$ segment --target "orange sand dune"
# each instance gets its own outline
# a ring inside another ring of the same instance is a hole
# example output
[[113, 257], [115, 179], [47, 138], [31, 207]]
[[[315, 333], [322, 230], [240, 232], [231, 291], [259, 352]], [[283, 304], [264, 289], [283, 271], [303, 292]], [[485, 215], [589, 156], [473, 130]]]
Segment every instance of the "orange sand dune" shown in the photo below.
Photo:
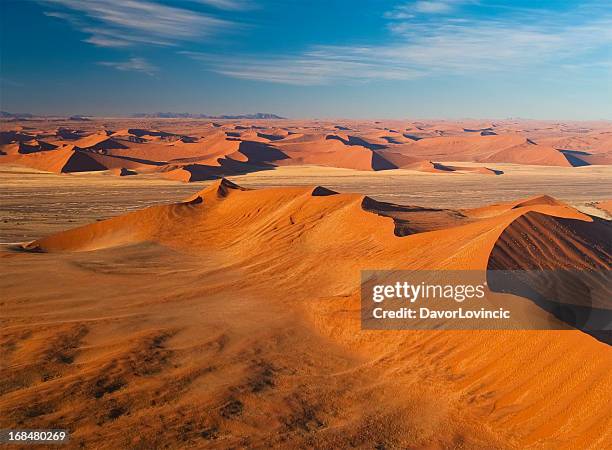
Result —
[[586, 133], [580, 133], [568, 136], [560, 136], [556, 135], [548, 136], [538, 139], [538, 143], [552, 146], [556, 148], [587, 152], [597, 154], [603, 153], [610, 154], [612, 147], [612, 131], [608, 130], [599, 130]]
[[169, 165], [161, 167], [157, 172], [161, 177], [171, 180], [187, 182], [199, 181], [217, 178], [222, 175], [222, 171], [218, 163], [213, 166], [197, 164], [193, 164]]
[[125, 148], [118, 143], [105, 132], [100, 132], [82, 138], [71, 142], [74, 146], [83, 149], [100, 149], [121, 148]]
[[[364, 206], [378, 203], [362, 195], [337, 193], [321, 188], [289, 188], [255, 191], [243, 189], [224, 179], [210, 186], [185, 203], [166, 206], [156, 206], [124, 216], [116, 217], [35, 241], [26, 248], [47, 251], [78, 251], [105, 248], [148, 241], [154, 241], [171, 247], [189, 249], [208, 249], [212, 245], [231, 246], [238, 235], [258, 236], [262, 239], [252, 239], [250, 244], [241, 243], [241, 248], [252, 247], [248, 254], [270, 251], [267, 236], [289, 236], [301, 229], [300, 240], [310, 241], [331, 259], [338, 242], [356, 243], [366, 237], [388, 256], [386, 265], [393, 267], [399, 263], [397, 256], [410, 248], [411, 259], [401, 258], [401, 265], [415, 268], [442, 267], [437, 252], [431, 252], [430, 244], [423, 247], [427, 254], [419, 254], [415, 247], [431, 241], [444, 250], [444, 267], [483, 269], [487, 267], [489, 254], [503, 230], [529, 213], [585, 222], [593, 231], [602, 225], [594, 223], [592, 218], [547, 196], [465, 212], [470, 218], [483, 218], [454, 228], [411, 235], [407, 238], [400, 238], [394, 234], [395, 225], [388, 211], [384, 217], [364, 210]], [[225, 224], [231, 224], [232, 233], [224, 237], [225, 242], [214, 241], [207, 235]], [[354, 264], [367, 263], [370, 258], [367, 254], [355, 253], [360, 248], [357, 244], [351, 252], [355, 259]], [[348, 223], [360, 223], [359, 230], [349, 227]], [[606, 266], [606, 259], [599, 256], [600, 265]], [[604, 240], [603, 232], [597, 231], [598, 240]], [[342, 259], [346, 258], [346, 252], [338, 252]], [[384, 204], [379, 204], [381, 209], [387, 209]], [[325, 241], [320, 241], [322, 235], [327, 237]]]
[[289, 136], [289, 131], [279, 128], [265, 128], [258, 131], [257, 134], [260, 137], [268, 140], [269, 141], [273, 141], [283, 139]]
[[[606, 400], [612, 393], [612, 357], [610, 346], [578, 330], [552, 331], [368, 331], [360, 329], [360, 271], [364, 269], [470, 269], [535, 267], [611, 269], [610, 225], [545, 196], [463, 211], [437, 210], [380, 203], [360, 194], [339, 194], [321, 186], [247, 190], [222, 178], [183, 203], [151, 207], [42, 238], [23, 246], [27, 252], [1, 253], [11, 271], [2, 273], [10, 299], [0, 343], [7, 349], [0, 388], [0, 426], [51, 427], [69, 422], [73, 441], [81, 446], [107, 448], [205, 447], [358, 448], [566, 448], [602, 449], [612, 438], [612, 420]], [[522, 298], [507, 294], [507, 302], [525, 302]]]
[[368, 149], [362, 146], [358, 145], [351, 146], [346, 144], [339, 139], [333, 139], [324, 134], [313, 134], [309, 135], [292, 135], [285, 139], [277, 141], [273, 144], [290, 158], [280, 162], [281, 165], [286, 164], [311, 164], [336, 167], [342, 167], [360, 170], [372, 170], [372, 152]]
[[540, 146], [525, 138], [515, 134], [499, 135], [485, 135], [465, 133], [467, 135], [457, 136], [447, 136], [421, 139], [412, 143], [397, 147], [405, 154], [426, 158], [441, 160], [496, 162], [543, 165], [569, 166], [573, 165], [567, 159], [562, 152], [550, 147]]
[[[298, 217], [305, 216], [307, 221], [324, 211], [329, 212], [321, 218], [317, 227], [339, 227], [333, 234], [352, 232], [339, 222], [339, 217], [346, 218], [347, 222], [360, 221], [360, 234], [374, 236], [391, 249], [402, 248], [409, 240], [393, 236], [394, 223], [391, 219], [367, 212], [363, 208], [363, 204], [370, 204], [374, 201], [362, 195], [350, 194], [340, 194], [319, 187], [271, 189], [257, 191], [245, 190], [223, 178], [183, 204], [151, 207], [141, 211], [100, 222], [36, 241], [31, 245], [42, 250], [77, 250], [109, 247], [148, 240], [154, 240], [163, 244], [193, 247], [206, 246], [209, 242], [204, 233], [193, 233], [194, 229], [202, 228], [207, 231], [207, 221], [214, 221], [219, 228], [226, 219], [231, 222], [236, 233], [243, 216], [249, 218], [243, 225], [254, 232], [260, 227], [259, 222], [248, 211], [257, 210], [257, 215], [267, 228], [279, 229], [296, 223]], [[547, 196], [542, 196], [526, 200], [466, 211], [467, 216], [484, 218], [454, 230], [463, 237], [481, 236], [483, 229], [499, 230], [504, 228], [527, 213], [535, 213], [588, 222], [593, 222], [592, 218]], [[470, 266], [486, 266], [486, 259], [468, 261]], [[459, 241], [452, 233], [445, 233], [451, 237], [442, 240]], [[227, 219], [217, 216], [218, 211], [229, 214]], [[186, 235], [180, 229], [189, 229]], [[492, 246], [499, 236], [493, 238]], [[278, 208], [286, 203], [287, 207]]]
[[435, 163], [431, 161], [422, 161], [404, 166], [404, 168], [408, 168], [410, 169], [417, 170], [425, 172], [439, 173], [450, 172], [455, 172], [450, 167], [439, 163]]
[[417, 170], [422, 172], [437, 173], [443, 174], [446, 173], [464, 173], [462, 172], [477, 173], [487, 175], [498, 175], [503, 174], [503, 171], [496, 170], [485, 167], [471, 167], [453, 166], [426, 160], [425, 161], [409, 162], [398, 167], [405, 169]]
[[53, 144], [41, 140], [35, 139], [27, 141], [21, 141], [3, 145], [0, 146], [0, 154], [4, 153], [8, 155], [23, 154], [52, 150], [57, 148], [57, 146]]
[[91, 171], [107, 170], [109, 167], [98, 161], [100, 156], [92, 153], [79, 150], [70, 145], [53, 150], [24, 154], [10, 155], [5, 158], [5, 162], [20, 164], [40, 170], [51, 172], [60, 173]]
[[440, 152], [432, 154], [442, 155], [447, 152], [466, 157], [474, 157], [477, 155], [485, 155], [495, 151], [520, 145], [524, 143], [525, 139], [520, 136], [513, 135], [493, 136], [488, 136], [484, 137], [468, 133], [463, 135], [428, 137], [414, 140], [407, 149], [412, 151], [417, 155], [423, 156], [430, 155], [434, 152]]
[[[46, 280], [46, 289], [80, 289], [69, 298], [76, 303], [95, 286], [99, 300], [79, 303], [69, 321], [52, 327], [50, 317], [28, 334], [26, 325], [15, 323], [12, 329], [24, 331], [23, 347], [13, 347], [8, 362], [21, 360], [19, 376], [12, 375], [0, 403], [6, 413], [0, 423], [21, 420], [24, 425], [49, 426], [63, 417], [75, 425], [74, 439], [104, 447], [132, 445], [161, 446], [181, 440], [185, 445], [250, 446], [364, 447], [374, 442], [398, 448], [449, 448], [460, 444], [468, 448], [604, 448], [612, 437], [607, 399], [612, 392], [610, 346], [579, 331], [395, 331], [377, 332], [360, 330], [359, 286], [361, 269], [479, 269], [541, 266], [610, 269], [612, 254], [605, 237], [611, 226], [546, 196], [460, 212], [389, 205], [358, 194], [340, 194], [321, 187], [307, 187], [248, 190], [222, 179], [182, 203], [152, 207], [39, 239], [24, 246], [27, 251], [60, 253], [10, 253], [15, 266], [67, 261], [54, 277], [81, 275], [82, 285]], [[47, 342], [54, 342], [56, 354], [42, 367]], [[37, 372], [57, 374], [48, 382], [36, 382]], [[138, 437], [122, 430], [139, 429]]]
[[416, 158], [405, 155], [401, 153], [397, 153], [387, 150], [382, 151], [373, 151], [372, 162], [372, 168], [375, 170], [379, 170], [403, 168], [409, 168], [413, 169], [421, 163], [426, 164], [428, 161], [421, 161]]
[[223, 157], [238, 150], [240, 142], [228, 140], [223, 133], [216, 133], [192, 142], [184, 142], [179, 140], [172, 143], [149, 143], [135, 144], [131, 145], [129, 149], [124, 151], [113, 151], [112, 154], [117, 155], [133, 157], [159, 162], [168, 162], [170, 163], [179, 162], [183, 160], [194, 161], [198, 160], [210, 164], [216, 164], [218, 158]]
[[573, 208], [547, 195], [542, 195], [526, 199], [501, 203], [477, 208], [462, 210], [463, 214], [469, 217], [476, 218], [482, 218], [496, 216], [514, 209], [531, 206], [544, 205], [555, 207], [560, 210], [571, 211]]
[[601, 209], [605, 211], [609, 214], [612, 215], [612, 200], [606, 200], [608, 201], [598, 202], [596, 206]]
[[560, 166], [564, 166], [569, 167], [573, 165], [565, 154], [551, 147], [547, 147], [541, 146], [528, 142], [523, 144], [499, 151], [485, 158], [480, 160], [484, 162], [505, 162], [521, 164]]

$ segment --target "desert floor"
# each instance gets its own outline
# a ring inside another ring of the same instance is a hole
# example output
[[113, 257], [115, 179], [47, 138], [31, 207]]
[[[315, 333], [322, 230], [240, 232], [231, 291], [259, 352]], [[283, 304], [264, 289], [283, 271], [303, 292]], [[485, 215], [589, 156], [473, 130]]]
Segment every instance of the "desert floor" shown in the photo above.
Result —
[[[272, 171], [264, 171], [227, 178], [243, 186], [254, 188], [321, 185], [340, 192], [353, 192], [365, 194], [377, 200], [405, 205], [414, 205], [432, 208], [470, 208], [545, 194], [565, 202], [586, 213], [610, 219], [609, 214], [596, 207], [595, 203], [609, 200], [612, 195], [612, 166], [565, 167], [533, 166], [499, 163], [495, 166], [506, 173], [502, 176], [493, 177], [470, 173], [441, 175], [401, 169], [377, 172], [313, 166], [295, 167], [280, 167]], [[184, 200], [214, 181], [187, 183], [161, 179], [153, 174], [119, 178], [106, 172], [91, 172], [60, 175], [17, 166], [0, 166], [0, 187], [4, 195], [0, 207], [0, 243], [10, 243], [28, 241], [48, 234], [110, 217], [147, 206]], [[482, 164], [462, 162], [463, 166], [479, 166]]]

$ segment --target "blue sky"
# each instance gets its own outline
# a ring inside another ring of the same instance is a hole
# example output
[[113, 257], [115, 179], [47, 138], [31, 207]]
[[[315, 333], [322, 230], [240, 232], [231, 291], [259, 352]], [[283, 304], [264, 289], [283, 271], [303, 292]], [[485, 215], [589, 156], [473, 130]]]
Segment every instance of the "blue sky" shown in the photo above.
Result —
[[216, 114], [270, 112], [296, 118], [481, 118], [612, 119], [612, 2], [605, 0], [416, 0], [412, 1], [182, 0], [0, 0], [0, 106], [2, 110], [43, 114], [123, 115], [138, 112], [168, 111]]

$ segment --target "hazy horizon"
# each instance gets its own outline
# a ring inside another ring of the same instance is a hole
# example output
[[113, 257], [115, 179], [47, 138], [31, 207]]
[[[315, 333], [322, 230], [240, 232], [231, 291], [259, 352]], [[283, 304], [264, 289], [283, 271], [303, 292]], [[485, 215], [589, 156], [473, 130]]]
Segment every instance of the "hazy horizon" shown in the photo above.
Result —
[[[338, 121], [356, 122], [385, 121], [440, 121], [444, 122], [483, 121], [499, 122], [510, 121], [525, 121], [557, 123], [561, 122], [576, 123], [612, 122], [612, 119], [604, 118], [583, 119], [532, 117], [492, 117], [488, 116], [478, 117], [422, 117], [418, 116], [394, 117], [367, 117], [355, 118], [339, 116], [304, 116], [288, 117], [277, 114], [280, 119], [251, 119], [255, 120], [321, 121], [331, 122]], [[231, 112], [224, 112], [216, 114], [211, 114], [204, 112], [164, 111], [153, 111], [119, 114], [81, 114], [77, 112], [42, 114], [37, 114], [26, 111], [17, 112], [2, 110], [0, 111], [16, 116], [31, 114], [35, 118], [63, 118], [76, 117], [98, 119], [136, 119], [201, 120], [242, 120], [230, 118], [223, 118], [219, 116], [242, 116], [258, 114], [276, 114], [275, 112], [265, 111], [259, 111], [255, 109], [253, 113]], [[210, 117], [155, 117], [139, 116], [139, 114], [153, 115], [158, 114], [176, 114], [205, 115]]]

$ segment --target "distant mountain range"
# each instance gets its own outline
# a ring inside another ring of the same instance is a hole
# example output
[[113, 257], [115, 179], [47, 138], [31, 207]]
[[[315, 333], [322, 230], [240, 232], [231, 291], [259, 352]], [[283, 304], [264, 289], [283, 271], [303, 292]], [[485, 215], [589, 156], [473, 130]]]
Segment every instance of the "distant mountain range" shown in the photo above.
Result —
[[27, 113], [12, 113], [4, 111], [0, 111], [0, 118], [11, 119], [26, 119], [34, 117], [33, 114]]
[[275, 114], [267, 113], [241, 114], [242, 115], [212, 115], [200, 114], [182, 113], [160, 112], [154, 113], [141, 113], [133, 114], [133, 117], [142, 118], [186, 118], [201, 119], [199, 118], [208, 119], [229, 119], [233, 120], [240, 119], [286, 119]]
[[[218, 116], [202, 114], [181, 113], [161, 112], [157, 112], [155, 113], [136, 113], [131, 116], [135, 118], [177, 118], [200, 119], [229, 119], [233, 120], [240, 119], [286, 119], [283, 117], [269, 113], [260, 113], [236, 115], [218, 115]], [[20, 120], [29, 119], [36, 117], [48, 117], [46, 116], [40, 116], [29, 113], [13, 113], [4, 111], [0, 111], [0, 118]], [[90, 120], [86, 117], [78, 115], [69, 116], [69, 120], [82, 121]]]

